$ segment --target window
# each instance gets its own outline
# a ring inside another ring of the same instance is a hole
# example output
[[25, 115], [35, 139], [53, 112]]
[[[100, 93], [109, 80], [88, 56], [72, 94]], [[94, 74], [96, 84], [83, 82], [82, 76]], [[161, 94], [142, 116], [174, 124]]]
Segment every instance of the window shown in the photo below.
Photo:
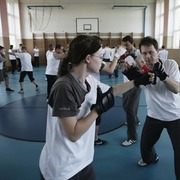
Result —
[[[170, 0], [169, 3], [169, 11], [167, 37], [167, 46], [168, 48], [179, 49], [180, 47], [180, 1], [178, 0]], [[159, 43], [160, 48], [161, 47], [163, 43], [163, 39], [164, 33], [163, 35], [164, 19], [164, 0], [157, 0], [156, 9], [156, 21], [155, 32], [155, 36]]]
[[18, 0], [7, 0], [7, 9], [8, 23], [9, 31], [9, 35], [10, 45], [11, 43], [14, 47], [18, 47], [19, 43], [21, 43], [20, 40], [21, 42], [20, 27], [20, 20], [19, 13]]
[[174, 12], [173, 10], [174, 15], [174, 19], [172, 20], [174, 20], [173, 33], [172, 31], [173, 35], [173, 48], [177, 49], [180, 48], [180, 1], [178, 0], [176, 0], [174, 4]]
[[[2, 28], [0, 28], [0, 45], [3, 45], [3, 39], [1, 38], [2, 36]], [[0, 27], [2, 27], [1, 16], [1, 12], [0, 15]]]
[[156, 9], [156, 17], [155, 32], [155, 37], [158, 41], [160, 47], [162, 46], [163, 42], [163, 32], [164, 28], [163, 30], [164, 24], [164, 1], [160, 0], [158, 2], [157, 0]]
[[180, 5], [179, 0], [172, 0], [170, 1], [169, 2], [169, 15], [168, 34], [169, 40], [168, 44], [170, 47], [171, 48], [176, 49], [180, 48], [180, 20], [179, 22], [180, 16]]

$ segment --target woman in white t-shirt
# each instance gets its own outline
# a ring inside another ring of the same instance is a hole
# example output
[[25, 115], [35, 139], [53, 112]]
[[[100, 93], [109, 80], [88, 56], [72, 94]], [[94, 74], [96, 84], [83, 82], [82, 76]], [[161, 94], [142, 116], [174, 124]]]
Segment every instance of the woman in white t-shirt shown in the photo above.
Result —
[[[138, 85], [146, 83], [145, 81], [132, 81], [112, 87], [102, 83], [93, 77], [90, 73], [98, 73], [101, 67], [102, 62], [101, 57], [102, 53], [102, 49], [98, 39], [93, 36], [83, 35], [79, 35], [71, 42], [67, 56], [63, 61], [58, 74], [59, 77], [53, 86], [49, 97], [48, 106], [46, 136], [46, 142], [40, 156], [40, 168], [42, 175], [42, 179], [65, 180], [69, 179], [72, 180], [78, 179], [85, 180], [96, 180], [92, 165], [94, 150], [95, 121], [98, 116], [99, 115], [108, 110], [114, 105], [114, 96], [124, 92], [134, 87], [134, 84]], [[148, 83], [150, 83], [149, 79]]]

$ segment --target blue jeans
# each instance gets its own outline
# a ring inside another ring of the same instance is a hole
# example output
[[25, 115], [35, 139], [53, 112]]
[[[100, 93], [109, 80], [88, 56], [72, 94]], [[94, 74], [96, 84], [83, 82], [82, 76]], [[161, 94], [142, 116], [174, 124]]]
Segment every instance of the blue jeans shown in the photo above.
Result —
[[163, 121], [149, 117], [148, 115], [146, 118], [146, 120], [142, 131], [141, 140], [141, 154], [143, 161], [147, 163], [151, 163], [154, 162], [157, 156], [154, 146], [155, 144], [159, 139], [162, 132], [164, 128], [166, 128], [169, 136], [172, 143], [173, 148], [174, 152], [174, 160], [175, 172], [177, 180], [180, 180], [180, 119], [179, 119], [172, 121]]

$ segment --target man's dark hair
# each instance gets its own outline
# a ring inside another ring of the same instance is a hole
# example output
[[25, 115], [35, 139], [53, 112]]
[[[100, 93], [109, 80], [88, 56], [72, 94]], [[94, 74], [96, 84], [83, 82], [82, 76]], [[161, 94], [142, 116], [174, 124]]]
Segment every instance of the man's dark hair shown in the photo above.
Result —
[[131, 43], [132, 45], [133, 43], [134, 42], [132, 37], [128, 35], [126, 36], [122, 39], [123, 42], [127, 42], [127, 41]]
[[139, 44], [139, 48], [141, 51], [141, 46], [149, 46], [153, 45], [157, 51], [158, 49], [158, 43], [156, 39], [151, 37], [152, 36], [148, 36], [143, 38], [142, 38]]
[[57, 44], [55, 47], [55, 49], [61, 49], [62, 45], [61, 44]]
[[51, 49], [53, 48], [53, 44], [49, 44], [48, 48]]

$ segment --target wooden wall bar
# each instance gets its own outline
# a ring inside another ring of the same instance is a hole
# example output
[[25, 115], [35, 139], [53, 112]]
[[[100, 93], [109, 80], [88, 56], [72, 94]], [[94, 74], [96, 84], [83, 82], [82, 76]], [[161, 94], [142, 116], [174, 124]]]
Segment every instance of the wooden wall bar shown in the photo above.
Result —
[[[32, 39], [22, 39], [22, 44], [26, 46], [27, 51], [31, 54], [33, 59], [33, 51], [35, 44], [40, 50], [40, 65], [46, 65], [46, 59], [45, 54], [48, 49], [49, 44], [53, 44], [55, 46], [56, 44], [60, 44], [65, 47], [71, 42], [73, 38], [74, 38], [79, 34], [66, 32], [64, 33], [59, 33], [55, 32], [53, 33], [33, 33], [32, 35]], [[102, 33], [98, 32], [100, 33], [90, 34], [92, 35], [96, 35], [103, 39], [103, 45], [109, 44], [111, 48], [122, 43], [122, 38], [127, 35], [131, 35], [133, 37], [135, 44], [137, 48], [140, 41], [140, 39], [144, 37], [144, 34], [142, 33], [126, 32], [125, 34], [124, 32], [114, 33], [109, 32], [107, 33]], [[179, 65], [180, 65], [180, 53], [179, 49], [167, 49], [169, 52], [169, 58], [172, 59], [176, 60]], [[3, 38], [3, 39], [5, 46], [6, 51], [8, 51], [9, 45], [9, 38]], [[11, 65], [9, 61], [6, 62], [6, 67], [11, 68]], [[8, 56], [7, 54], [7, 58], [8, 60]], [[166, 38], [168, 37], [163, 37]]]
[[[59, 33], [53, 32], [55, 33], [47, 33], [37, 34], [33, 33], [32, 38], [33, 36], [33, 44], [29, 42], [26, 42], [26, 40], [23, 41], [24, 45], [26, 46], [28, 51], [32, 54], [33, 54], [33, 50], [35, 45], [40, 49], [40, 64], [45, 66], [46, 62], [45, 54], [48, 49], [49, 44], [54, 44], [52, 45], [60, 44], [65, 47], [71, 42], [73, 38], [74, 38], [79, 34], [73, 33], [66, 33], [68, 32], [63, 33]], [[110, 33], [99, 33], [89, 34], [92, 35], [96, 35], [103, 39], [103, 45], [109, 44], [111, 48], [117, 45], [120, 45], [121, 43], [122, 38], [126, 35], [131, 35], [134, 39], [136, 44], [138, 44], [140, 40], [143, 36], [143, 33], [132, 33], [134, 32], [126, 33], [121, 33], [123, 32], [118, 33], [114, 33], [108, 32]], [[32, 44], [32, 48], [27, 45], [25, 44]]]
[[[31, 53], [33, 58], [33, 51], [35, 44], [40, 50], [40, 65], [46, 65], [46, 59], [45, 54], [48, 49], [49, 44], [54, 44], [52, 45], [60, 44], [65, 47], [71, 42], [73, 38], [77, 36], [77, 34], [73, 33], [69, 33], [65, 32], [67, 33], [47, 33], [37, 34], [33, 34], [33, 39], [24, 39], [22, 42], [26, 47], [29, 53]], [[96, 35], [102, 38], [103, 42], [103, 45], [109, 44], [111, 48], [112, 47], [113, 47], [120, 44], [123, 37], [127, 35], [131, 35], [134, 38], [135, 46], [138, 48], [139, 43], [141, 38], [145, 36], [144, 35], [143, 33], [135, 33], [131, 32], [127, 33], [119, 32], [121, 33], [112, 33], [108, 32], [110, 33], [100, 33], [94, 34], [92, 35]], [[180, 53], [179, 49], [168, 49], [169, 53], [169, 58], [172, 59], [176, 60], [179, 65], [180, 65]]]

